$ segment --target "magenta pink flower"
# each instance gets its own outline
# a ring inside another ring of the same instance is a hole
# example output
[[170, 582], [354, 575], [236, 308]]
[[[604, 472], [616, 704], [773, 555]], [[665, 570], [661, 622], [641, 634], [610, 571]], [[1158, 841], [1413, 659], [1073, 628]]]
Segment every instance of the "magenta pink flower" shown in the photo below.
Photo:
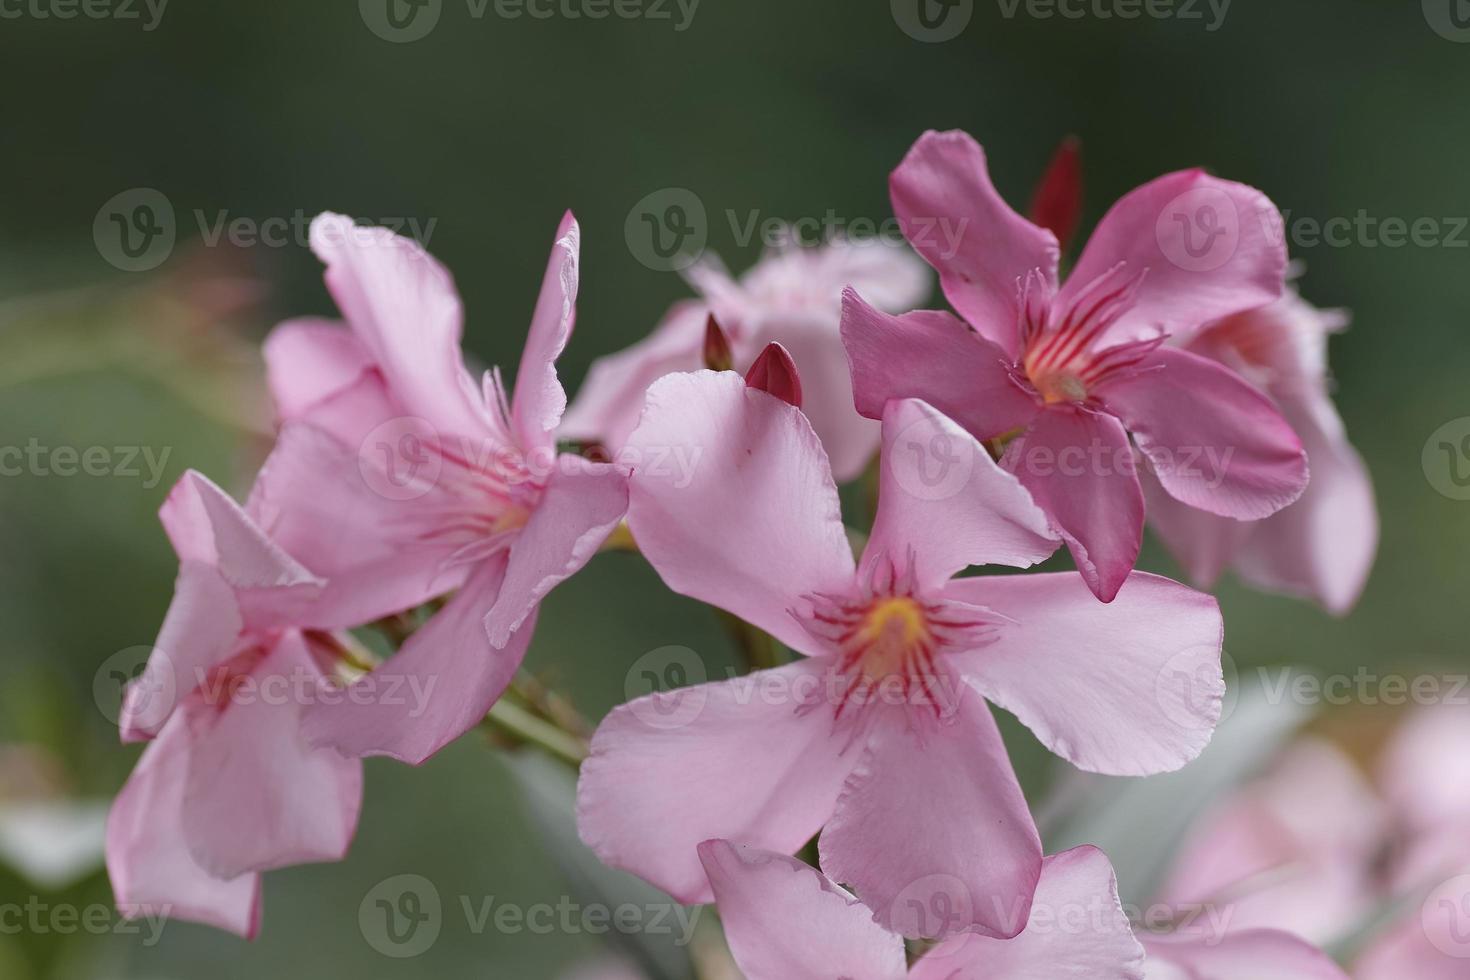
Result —
[[171, 492], [160, 514], [181, 563], [175, 595], [145, 672], [128, 688], [121, 725], [125, 740], [153, 739], [112, 809], [107, 828], [107, 862], [119, 906], [127, 915], [162, 914], [204, 922], [252, 938], [260, 919], [260, 872], [293, 864], [341, 859], [355, 831], [361, 798], [361, 764], [330, 750], [309, 748], [301, 736], [302, 715], [332, 662], [309, 636], [294, 627], [296, 612], [319, 593], [323, 582], [278, 548], [225, 493], [198, 473], [189, 472]]
[[1143, 953], [1120, 906], [1113, 871], [1106, 857], [1095, 848], [1083, 847], [1050, 857], [1043, 862], [1030, 915], [1010, 939], [958, 934], [926, 952], [910, 970], [901, 938], [874, 923], [868, 910], [839, 886], [813, 868], [784, 855], [712, 839], [699, 845], [699, 855], [708, 876], [731, 952], [747, 980], [968, 980], [1037, 980], [1076, 976], [1094, 980], [1142, 980]]
[[938, 235], [909, 235], [916, 249], [938, 270], [945, 295], [964, 320], [943, 312], [918, 312], [898, 317], [882, 314], [850, 289], [844, 296], [843, 326], [859, 413], [878, 419], [891, 398], [922, 397], [982, 440], [1014, 436], [1002, 462], [1031, 492], [1067, 543], [1093, 592], [1110, 601], [1134, 565], [1141, 539], [1145, 508], [1129, 438], [1130, 434], [1171, 497], [1193, 508], [1241, 520], [1265, 518], [1297, 498], [1308, 481], [1302, 444], [1266, 396], [1216, 361], [1164, 344], [1165, 337], [1185, 340], [1206, 323], [1269, 303], [1281, 294], [1286, 260], [1279, 214], [1260, 192], [1192, 170], [1166, 175], [1127, 194], [1103, 218], [1066, 281], [1059, 284], [1056, 237], [1013, 212], [992, 188], [981, 147], [961, 131], [923, 135], [890, 178], [894, 209], [908, 229], [932, 227], [942, 218], [959, 231], [957, 245]]
[[459, 590], [370, 680], [383, 697], [355, 698], [308, 713], [308, 737], [352, 755], [383, 754], [417, 764], [478, 722], [507, 686], [523, 659], [541, 598], [589, 561], [626, 510], [626, 469], [557, 453], [555, 432], [567, 401], [554, 366], [572, 331], [578, 277], [579, 227], [569, 213], [560, 223], [511, 397], [494, 370], [478, 386], [464, 367], [460, 346], [462, 311], [449, 274], [415, 243], [326, 214], [312, 223], [312, 247], [327, 265], [326, 280], [348, 326], [301, 320], [281, 325], [266, 344], [271, 384], [285, 425], [250, 502], [274, 538], [329, 580], [311, 614], [316, 626], [353, 626]]
[[1262, 588], [1315, 599], [1335, 615], [1347, 612], [1358, 599], [1373, 563], [1378, 537], [1378, 520], [1373, 490], [1365, 464], [1349, 442], [1331, 396], [1327, 357], [1328, 336], [1344, 327], [1347, 318], [1341, 312], [1318, 310], [1292, 291], [1273, 304], [1211, 323], [1185, 344], [1184, 349], [1229, 366], [1269, 396], [1304, 443], [1311, 469], [1311, 483], [1295, 503], [1264, 520], [1241, 522], [1183, 505], [1169, 495], [1146, 468], [1142, 477], [1150, 522], [1200, 587], [1209, 587], [1225, 567], [1233, 566], [1244, 579]]
[[778, 341], [793, 354], [807, 388], [806, 411], [832, 462], [834, 473], [841, 482], [858, 476], [878, 446], [878, 425], [854, 412], [852, 386], [839, 330], [842, 288], [853, 283], [879, 308], [894, 311], [909, 309], [927, 298], [932, 282], [922, 263], [905, 249], [876, 241], [836, 241], [817, 248], [788, 247], [771, 251], [737, 281], [712, 259], [693, 267], [687, 275], [702, 297], [676, 304], [650, 336], [625, 350], [597, 359], [566, 415], [561, 432], [565, 438], [598, 442], [616, 454], [637, 424], [647, 387], [664, 374], [699, 369], [706, 321], [712, 313], [730, 338], [735, 368], [744, 372], [769, 342]]
[[[1146, 980], [1349, 980], [1348, 976], [1324, 953], [1298, 937], [1275, 929], [1229, 931], [1224, 936], [1162, 936], [1139, 933], [1148, 958], [1145, 971]], [[1413, 980], [1435, 980], [1428, 975], [1415, 975]], [[1395, 980], [1411, 980], [1406, 976]]]
[[[1111, 606], [1098, 604], [1075, 574], [952, 578], [970, 563], [1033, 564], [1057, 548], [1044, 516], [1015, 478], [997, 467], [975, 439], [922, 401], [893, 401], [885, 412], [879, 512], [861, 561], [854, 563], [828, 461], [810, 424], [795, 406], [747, 385], [735, 372], [667, 376], [650, 387], [645, 419], [628, 443], [652, 459], [655, 447], [698, 460], [690, 472], [644, 466], [630, 479], [630, 526], [644, 554], [674, 591], [714, 604], [759, 627], [810, 659], [731, 680], [651, 695], [614, 710], [599, 727], [579, 787], [580, 832], [606, 863], [635, 872], [685, 902], [708, 900], [709, 891], [694, 846], [715, 835], [790, 854], [820, 830], [822, 869], [854, 888], [882, 923], [909, 936], [931, 933], [916, 911], [941, 892], [982, 932], [1014, 935], [998, 908], [1028, 902], [1041, 868], [1041, 846], [985, 698], [1012, 711], [1055, 751], [1085, 769], [1137, 776], [1177, 768], [1200, 752], [1219, 717], [1221, 620], [1214, 599], [1163, 578], [1135, 575]], [[1182, 669], [1205, 681], [1191, 698], [1163, 677]]]

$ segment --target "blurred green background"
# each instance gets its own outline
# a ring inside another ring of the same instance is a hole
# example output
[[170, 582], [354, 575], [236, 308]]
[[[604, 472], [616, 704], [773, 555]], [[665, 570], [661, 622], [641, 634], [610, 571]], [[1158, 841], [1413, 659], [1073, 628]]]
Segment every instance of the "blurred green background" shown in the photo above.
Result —
[[[1064, 133], [1083, 138], [1089, 226], [1117, 195], [1162, 172], [1195, 163], [1262, 188], [1296, 220], [1436, 218], [1442, 242], [1389, 248], [1372, 234], [1339, 246], [1293, 242], [1310, 300], [1352, 309], [1353, 328], [1332, 343], [1341, 410], [1375, 477], [1384, 527], [1379, 561], [1365, 597], [1351, 617], [1335, 621], [1306, 604], [1221, 585], [1229, 651], [1241, 668], [1291, 662], [1333, 671], [1463, 669], [1470, 505], [1435, 491], [1420, 461], [1431, 432], [1470, 412], [1470, 257], [1467, 113], [1470, 47], [1436, 32], [1434, 6], [1399, 0], [1235, 0], [1222, 21], [1201, 2], [1198, 19], [1038, 18], [983, 0], [958, 38], [927, 44], [905, 34], [887, 0], [815, 3], [701, 0], [690, 19], [670, 2], [667, 19], [509, 18], [447, 0], [427, 37], [395, 44], [368, 29], [382, 3], [228, 4], [173, 0], [158, 19], [40, 17], [53, 0], [9, 1], [0, 34], [0, 444], [168, 449], [163, 478], [26, 476], [0, 478], [0, 741], [13, 759], [0, 787], [14, 798], [36, 783], [100, 802], [119, 788], [133, 761], [94, 694], [95, 671], [118, 651], [151, 643], [170, 594], [175, 563], [154, 515], [170, 483], [190, 466], [243, 493], [265, 446], [256, 343], [283, 316], [331, 312], [317, 262], [302, 243], [210, 247], [200, 233], [223, 215], [261, 221], [332, 209], [363, 217], [433, 220], [429, 248], [455, 272], [468, 309], [467, 346], [480, 360], [514, 366], [557, 218], [569, 206], [583, 223], [583, 277], [577, 333], [561, 365], [572, 386], [593, 357], [640, 338], [687, 289], [677, 275], [644, 267], [624, 237], [624, 221], [640, 198], [666, 187], [690, 188], [708, 209], [710, 246], [739, 270], [757, 257], [726, 216], [887, 218], [886, 174], [924, 128], [964, 127], [986, 144], [997, 187], [1019, 205]], [[600, 948], [588, 935], [473, 934], [457, 914], [457, 895], [553, 904], [570, 886], [527, 815], [503, 759], [470, 736], [420, 770], [372, 762], [361, 832], [346, 863], [268, 875], [263, 937], [252, 946], [196, 926], [170, 924], [156, 948], [124, 936], [0, 934], [0, 977], [96, 978], [549, 977]], [[709, 610], [666, 593], [639, 560], [614, 554], [557, 591], [544, 611], [529, 665], [561, 686], [594, 718], [623, 699], [628, 666], [649, 650], [682, 644], [721, 672], [734, 651]], [[357, 907], [376, 882], [404, 872], [430, 877], [453, 910], [435, 947], [416, 959], [388, 960], [363, 941]], [[139, 187], [161, 191], [175, 211], [179, 242], [152, 272], [121, 272], [94, 243], [94, 218], [113, 196]], [[50, 890], [0, 867], [0, 902], [107, 903], [103, 874]], [[1050, 768], [1027, 736], [1009, 731], [1026, 781], [1039, 787]], [[1172, 569], [1152, 546], [1141, 567]]]

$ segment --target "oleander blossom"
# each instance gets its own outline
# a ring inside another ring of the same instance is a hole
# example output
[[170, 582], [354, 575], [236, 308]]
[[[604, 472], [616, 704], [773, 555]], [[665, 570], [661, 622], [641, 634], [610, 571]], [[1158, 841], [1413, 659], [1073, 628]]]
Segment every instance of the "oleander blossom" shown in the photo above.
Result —
[[127, 916], [158, 914], [203, 922], [248, 938], [258, 933], [261, 911], [261, 872], [294, 864], [341, 859], [355, 832], [362, 794], [361, 762], [307, 744], [300, 733], [307, 696], [290, 696], [291, 686], [308, 696], [334, 667], [332, 655], [312, 633], [301, 630], [299, 614], [320, 592], [325, 583], [266, 537], [244, 511], [214, 484], [192, 470], [172, 489], [160, 515], [181, 563], [176, 591], [148, 665], [127, 690], [120, 722], [124, 740], [150, 742], [109, 814], [106, 842], [107, 865], [119, 907]]
[[[805, 656], [795, 663], [734, 679], [650, 695], [613, 710], [598, 729], [579, 784], [579, 824], [583, 838], [606, 863], [632, 871], [686, 902], [708, 901], [709, 890], [694, 847], [713, 835], [791, 854], [819, 831], [822, 869], [854, 889], [882, 924], [910, 936], [935, 934], [920, 912], [935, 890], [957, 880], [971, 899], [964, 927], [997, 936], [1014, 935], [1041, 871], [1041, 845], [986, 700], [1011, 710], [1057, 753], [1088, 770], [1136, 776], [1178, 768], [1200, 752], [1219, 717], [1221, 620], [1214, 599], [1163, 578], [1139, 573], [1109, 606], [1096, 602], [1075, 573], [953, 578], [970, 563], [1027, 566], [1052, 554], [1059, 542], [1021, 484], [995, 464], [975, 439], [922, 401], [893, 401], [884, 416], [879, 511], [860, 563], [853, 560], [826, 454], [799, 409], [725, 371], [672, 375], [655, 383], [631, 446], [704, 447], [691, 481], [636, 468], [630, 482], [629, 523], [642, 551], [670, 588], [738, 615]], [[1175, 672], [1203, 681], [1203, 687], [1181, 692]]]
[[665, 374], [699, 369], [707, 320], [712, 314], [729, 338], [734, 368], [743, 372], [770, 342], [779, 342], [793, 354], [806, 388], [805, 409], [825, 447], [839, 482], [853, 479], [867, 464], [878, 447], [878, 423], [858, 415], [853, 406], [852, 386], [839, 329], [842, 289], [852, 283], [879, 308], [895, 312], [910, 309], [928, 297], [932, 281], [927, 269], [907, 248], [878, 239], [838, 239], [813, 248], [790, 243], [770, 249], [756, 265], [737, 279], [709, 257], [687, 271], [686, 277], [701, 297], [674, 305], [652, 334], [627, 349], [596, 359], [560, 427], [563, 438], [595, 442], [616, 455], [638, 423], [647, 387]]
[[[414, 242], [328, 214], [314, 220], [310, 239], [346, 324], [301, 319], [280, 325], [265, 344], [269, 378], [283, 424], [277, 446], [263, 469], [249, 503], [273, 537], [329, 580], [312, 616], [321, 624], [350, 627], [454, 593], [375, 673], [381, 696], [312, 707], [305, 721], [308, 738], [352, 756], [382, 754], [417, 764], [480, 721], [513, 678], [529, 645], [539, 603], [556, 585], [584, 566], [625, 514], [627, 469], [557, 452], [555, 433], [567, 401], [554, 366], [572, 331], [578, 280], [579, 227], [569, 212], [558, 227], [511, 396], [495, 370], [477, 384], [465, 368], [460, 347], [463, 314], [450, 274]], [[411, 688], [431, 693], [426, 703], [391, 693]]]
[[1181, 504], [1169, 495], [1146, 468], [1142, 472], [1149, 522], [1200, 588], [1209, 588], [1227, 566], [1258, 588], [1311, 598], [1338, 616], [1350, 610], [1361, 593], [1374, 560], [1378, 538], [1378, 518], [1370, 476], [1361, 457], [1352, 446], [1332, 398], [1327, 352], [1329, 337], [1345, 327], [1348, 319], [1341, 311], [1317, 309], [1291, 289], [1276, 303], [1210, 323], [1184, 345], [1185, 350], [1229, 366], [1271, 398], [1303, 443], [1311, 470], [1311, 481], [1297, 502], [1260, 521], [1236, 521]]
[[910, 969], [901, 938], [874, 923], [869, 912], [846, 891], [813, 868], [784, 855], [719, 840], [700, 843], [698, 853], [710, 882], [733, 957], [748, 980], [1029, 980], [1084, 976], [1090, 980], [1143, 980], [1143, 953], [1120, 906], [1112, 868], [1103, 853], [1084, 846], [1044, 859], [1031, 912], [1012, 938], [1002, 939], [957, 934], [925, 953]]
[[921, 237], [912, 244], [938, 270], [945, 295], [962, 318], [933, 310], [890, 316], [863, 300], [859, 288], [845, 291], [842, 329], [851, 365], [857, 411], [877, 419], [892, 398], [921, 397], [983, 440], [1009, 440], [1002, 462], [1030, 491], [1068, 545], [1090, 587], [1104, 602], [1113, 599], [1137, 559], [1144, 520], [1144, 500], [1133, 457], [1135, 443], [1167, 493], [1185, 505], [1237, 520], [1263, 519], [1295, 500], [1308, 482], [1305, 456], [1298, 438], [1267, 397], [1220, 363], [1176, 347], [1208, 322], [1270, 303], [1281, 294], [1286, 260], [1279, 213], [1260, 192], [1192, 170], [1166, 175], [1127, 194], [1104, 216], [1065, 282], [1059, 282], [1057, 238], [1013, 212], [991, 186], [981, 146], [961, 131], [923, 135], [890, 178], [893, 207], [906, 228], [943, 216], [966, 231], [958, 248], [941, 248]]
[[[1231, 931], [1209, 937], [1161, 935], [1138, 933], [1147, 957], [1144, 980], [1350, 980], [1347, 974], [1323, 952], [1297, 936], [1279, 930], [1258, 929]], [[1412, 980], [1426, 980], [1430, 978], [1415, 976]], [[1407, 975], [1393, 980], [1411, 980]]]

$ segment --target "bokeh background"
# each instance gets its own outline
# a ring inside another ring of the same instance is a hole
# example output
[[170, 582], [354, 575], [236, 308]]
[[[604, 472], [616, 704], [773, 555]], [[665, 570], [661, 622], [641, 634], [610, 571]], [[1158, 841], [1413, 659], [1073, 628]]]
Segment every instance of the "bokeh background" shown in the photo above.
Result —
[[[975, 0], [964, 30], [941, 44], [914, 39], [888, 1], [701, 0], [691, 16], [670, 1], [634, 19], [555, 16], [513, 18], [444, 0], [434, 29], [409, 43], [384, 39], [383, 3], [227, 4], [172, 0], [158, 17], [140, 4], [105, 18], [54, 16], [65, 0], [6, 0], [0, 23], [0, 446], [142, 447], [163, 464], [159, 475], [75, 475], [0, 477], [0, 806], [52, 795], [75, 802], [78, 841], [128, 773], [137, 750], [117, 746], [106, 667], [152, 641], [170, 595], [175, 562], [154, 515], [170, 484], [190, 466], [243, 493], [269, 441], [257, 342], [278, 318], [331, 311], [316, 261], [296, 234], [283, 244], [209, 242], [220, 219], [304, 219], [325, 208], [374, 219], [414, 219], [457, 278], [468, 310], [467, 346], [481, 361], [514, 366], [557, 218], [570, 206], [584, 228], [580, 317], [562, 372], [573, 387], [593, 357], [638, 339], [687, 288], [676, 274], [646, 267], [624, 229], [634, 205], [661, 188], [689, 188], [706, 207], [709, 245], [738, 270], [759, 255], [738, 229], [749, 217], [887, 219], [886, 174], [924, 128], [964, 127], [986, 144], [1001, 193], [1021, 204], [1060, 136], [1082, 137], [1089, 226], [1118, 194], [1164, 171], [1196, 164], [1267, 190], [1299, 232], [1301, 219], [1435, 219], [1438, 242], [1391, 247], [1374, 231], [1328, 245], [1293, 236], [1308, 299], [1353, 311], [1352, 329], [1332, 342], [1339, 406], [1374, 475], [1384, 524], [1380, 557], [1364, 598], [1351, 616], [1334, 620], [1307, 604], [1221, 584], [1229, 652], [1242, 672], [1290, 662], [1327, 672], [1464, 672], [1470, 502], [1447, 495], [1449, 458], [1426, 470], [1422, 450], [1438, 428], [1470, 414], [1469, 116], [1470, 38], [1447, 18], [1456, 0], [1245, 0], [1165, 18], [1041, 17], [997, 0]], [[264, 936], [251, 946], [202, 928], [171, 923], [155, 947], [126, 935], [0, 933], [0, 977], [130, 978], [551, 977], [601, 948], [591, 935], [474, 934], [458, 911], [460, 895], [528, 905], [570, 895], [568, 847], [550, 843], [505, 758], [472, 735], [419, 770], [371, 762], [362, 830], [346, 863], [268, 875]], [[735, 661], [733, 647], [710, 610], [668, 594], [637, 558], [609, 554], [553, 594], [529, 661], [594, 719], [624, 698], [631, 663], [670, 644], [694, 650], [713, 676]], [[379, 881], [406, 872], [430, 878], [449, 907], [441, 938], [417, 959], [386, 959], [363, 938], [358, 905]], [[141, 187], [158, 191], [173, 209], [176, 241], [155, 269], [127, 272], [93, 232], [106, 202]], [[79, 843], [77, 863], [42, 873], [0, 868], [0, 902], [84, 906], [111, 900], [106, 880]], [[1366, 743], [1392, 719], [1393, 709], [1349, 704], [1324, 722]], [[1028, 788], [1039, 797], [1053, 772], [1043, 753], [1013, 725], [1008, 731]], [[1171, 571], [1170, 561], [1151, 545], [1141, 567]], [[0, 849], [29, 847], [5, 830]]]

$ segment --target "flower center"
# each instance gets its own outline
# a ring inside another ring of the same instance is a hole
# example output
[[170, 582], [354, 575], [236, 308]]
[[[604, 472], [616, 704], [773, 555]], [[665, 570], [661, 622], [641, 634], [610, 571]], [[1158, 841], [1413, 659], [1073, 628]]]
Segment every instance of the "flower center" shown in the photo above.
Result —
[[923, 718], [944, 719], [951, 715], [958, 699], [955, 677], [943, 659], [945, 653], [979, 648], [989, 641], [998, 618], [987, 610], [938, 596], [920, 595], [908, 571], [900, 574], [886, 558], [876, 561], [854, 594], [841, 596], [823, 594], [806, 596], [812, 611], [797, 615], [809, 632], [833, 649], [826, 700], [837, 722], [867, 716], [867, 707], [892, 706], [904, 709], [913, 725]]

